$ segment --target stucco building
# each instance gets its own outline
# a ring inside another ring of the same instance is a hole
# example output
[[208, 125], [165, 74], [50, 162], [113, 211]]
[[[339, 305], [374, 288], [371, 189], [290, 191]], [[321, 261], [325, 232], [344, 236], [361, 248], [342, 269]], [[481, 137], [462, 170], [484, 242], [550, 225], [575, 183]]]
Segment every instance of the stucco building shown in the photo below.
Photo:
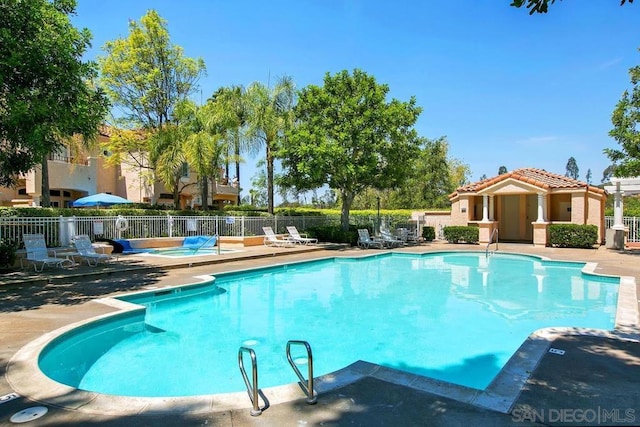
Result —
[[488, 243], [497, 232], [500, 241], [525, 242], [532, 243], [537, 246], [546, 246], [548, 241], [548, 230], [550, 224], [591, 224], [598, 227], [598, 233], [601, 243], [605, 238], [604, 212], [607, 195], [605, 190], [574, 179], [533, 168], [525, 168], [512, 171], [498, 176], [462, 186], [449, 196], [452, 205], [450, 225], [477, 225], [479, 229], [480, 243]]
[[[48, 161], [50, 198], [52, 207], [67, 207], [78, 198], [99, 193], [106, 193], [121, 196], [133, 202], [164, 205], [173, 205], [173, 194], [160, 182], [154, 179], [148, 171], [131, 165], [127, 162], [115, 166], [107, 163], [108, 152], [100, 149], [74, 157], [69, 149], [64, 148], [50, 155]], [[42, 174], [39, 166], [20, 177], [18, 184], [15, 188], [0, 187], [0, 206], [39, 206], [42, 195]], [[180, 208], [198, 208], [202, 206], [200, 186], [201, 182], [196, 174], [185, 163], [180, 181]], [[223, 184], [222, 174], [209, 185], [209, 207], [220, 208], [226, 204], [237, 204], [238, 185]], [[98, 147], [109, 140], [109, 128], [105, 127], [100, 130], [98, 137]]]

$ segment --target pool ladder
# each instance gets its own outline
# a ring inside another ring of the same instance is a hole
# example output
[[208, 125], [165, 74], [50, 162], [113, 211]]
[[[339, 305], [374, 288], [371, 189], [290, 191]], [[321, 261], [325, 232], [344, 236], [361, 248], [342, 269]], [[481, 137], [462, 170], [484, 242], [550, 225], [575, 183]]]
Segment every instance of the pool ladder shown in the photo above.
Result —
[[[306, 403], [313, 404], [317, 403], [317, 396], [314, 391], [313, 384], [313, 359], [311, 347], [308, 342], [300, 340], [288, 340], [286, 347], [286, 353], [287, 359], [300, 381], [300, 385], [307, 397]], [[238, 354], [238, 362], [241, 373], [246, 386], [249, 397], [252, 404], [252, 408], [250, 412], [251, 416], [259, 416], [264, 410], [268, 408], [268, 401], [258, 387], [258, 377], [257, 358], [253, 349], [246, 347], [240, 347]], [[307, 355], [308, 375], [306, 380], [296, 365], [291, 356], [291, 345], [302, 345], [306, 348]], [[244, 364], [244, 353], [249, 354], [251, 361], [252, 375], [252, 379], [249, 380]], [[259, 395], [262, 399], [265, 406], [260, 407], [258, 399]]]
[[495, 228], [492, 232], [489, 242], [486, 247], [485, 255], [487, 258], [489, 254], [489, 250], [490, 246], [493, 242], [494, 234], [495, 236], [496, 249], [495, 247], [496, 252], [498, 249], [498, 234], [499, 236], [498, 228]]

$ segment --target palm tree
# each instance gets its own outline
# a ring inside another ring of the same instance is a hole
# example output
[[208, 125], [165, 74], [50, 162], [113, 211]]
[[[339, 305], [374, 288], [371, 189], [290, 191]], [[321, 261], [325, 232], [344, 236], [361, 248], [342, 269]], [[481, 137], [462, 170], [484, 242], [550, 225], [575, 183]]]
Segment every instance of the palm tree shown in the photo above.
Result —
[[180, 187], [180, 179], [186, 159], [184, 152], [184, 142], [183, 131], [177, 124], [164, 124], [161, 128], [156, 131], [152, 136], [151, 144], [152, 150], [150, 158], [155, 167], [155, 175], [164, 185], [167, 189], [173, 193], [174, 207], [179, 210], [179, 195], [182, 189]]
[[267, 170], [267, 188], [268, 212], [273, 214], [274, 210], [274, 154], [277, 144], [284, 140], [286, 131], [292, 122], [295, 86], [291, 77], [285, 76], [278, 79], [273, 89], [258, 82], [253, 83], [247, 88], [247, 93], [250, 111], [248, 136], [252, 139], [265, 147], [266, 154], [265, 158]]
[[[235, 176], [240, 182], [240, 163], [243, 161], [241, 155], [244, 151], [253, 155], [260, 148], [255, 139], [248, 138], [246, 134], [250, 113], [250, 107], [247, 92], [243, 86], [235, 86], [220, 88], [214, 95], [214, 101], [216, 113], [220, 119], [224, 136], [227, 141], [227, 147], [234, 149], [232, 155], [227, 155], [227, 163], [226, 172], [228, 178], [229, 174], [228, 161], [231, 160], [235, 162]], [[241, 203], [240, 187], [238, 190], [237, 205]]]
[[198, 106], [191, 101], [186, 100], [177, 105], [175, 112], [175, 117], [178, 124], [172, 128], [165, 125], [164, 132], [159, 133], [166, 139], [156, 147], [161, 150], [157, 162], [158, 177], [162, 180], [168, 189], [174, 191], [174, 201], [177, 208], [178, 200], [177, 188], [184, 170], [184, 163], [188, 164], [198, 175], [201, 181], [202, 210], [208, 210], [209, 191], [209, 178], [217, 174], [221, 163], [221, 156], [225, 149], [224, 141], [219, 134], [219, 126], [212, 102], [209, 102], [203, 106]]

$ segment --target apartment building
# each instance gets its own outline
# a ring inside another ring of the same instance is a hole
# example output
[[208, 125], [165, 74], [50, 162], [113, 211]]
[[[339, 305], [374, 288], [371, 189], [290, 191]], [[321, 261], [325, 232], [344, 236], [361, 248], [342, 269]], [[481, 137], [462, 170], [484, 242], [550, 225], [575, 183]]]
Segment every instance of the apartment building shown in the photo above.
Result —
[[[130, 162], [113, 165], [107, 163], [108, 152], [100, 149], [74, 157], [68, 148], [64, 148], [57, 152], [50, 154], [48, 161], [50, 198], [52, 207], [69, 207], [74, 200], [91, 194], [106, 193], [121, 196], [135, 203], [143, 203], [173, 206], [173, 194], [160, 182], [154, 179], [151, 172], [140, 167], [131, 166]], [[37, 167], [20, 177], [18, 184], [15, 188], [0, 187], [0, 206], [40, 206], [42, 195], [42, 176], [41, 167]], [[193, 171], [185, 163], [180, 181], [180, 207], [198, 209], [202, 207], [201, 192], [201, 182]], [[221, 175], [209, 186], [209, 207], [220, 208], [227, 204], [236, 204], [239, 190], [237, 183], [229, 184]], [[109, 127], [101, 128], [98, 138], [99, 143], [109, 142]]]

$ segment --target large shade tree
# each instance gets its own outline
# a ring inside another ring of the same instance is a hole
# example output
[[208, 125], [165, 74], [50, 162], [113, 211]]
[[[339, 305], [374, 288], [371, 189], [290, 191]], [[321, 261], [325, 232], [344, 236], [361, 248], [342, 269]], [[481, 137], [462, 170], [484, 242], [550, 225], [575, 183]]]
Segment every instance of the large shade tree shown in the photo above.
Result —
[[289, 133], [287, 143], [281, 145], [279, 152], [284, 170], [283, 181], [302, 191], [318, 188], [326, 184], [338, 193], [341, 201], [341, 223], [344, 230], [348, 229], [349, 212], [355, 196], [367, 188], [385, 189], [397, 187], [409, 171], [407, 166], [419, 151], [420, 142], [413, 127], [421, 111], [413, 97], [407, 102], [387, 98], [389, 87], [384, 84], [378, 84], [374, 77], [356, 68], [351, 74], [345, 70], [333, 75], [326, 73], [323, 86], [310, 85], [302, 89], [295, 109], [296, 125]]
[[[138, 22], [130, 20], [128, 37], [107, 42], [103, 48], [105, 55], [98, 58], [101, 72], [101, 82], [116, 109], [113, 113], [116, 126], [107, 148], [113, 153], [109, 160], [114, 163], [127, 163], [140, 169], [156, 169], [152, 160], [160, 157], [146, 154], [160, 151], [152, 144], [179, 144], [177, 140], [172, 141], [167, 139], [180, 134], [171, 129], [163, 130], [164, 127], [177, 126], [174, 113], [178, 104], [197, 91], [199, 78], [205, 73], [204, 61], [200, 58], [190, 58], [185, 56], [182, 48], [171, 42], [166, 20], [160, 17], [156, 10], [149, 10]], [[155, 134], [161, 131], [165, 133], [160, 136]]]
[[[12, 0], [0, 0], [0, 108], [0, 185], [15, 185], [17, 174], [24, 173], [39, 164], [43, 165], [43, 180], [46, 187], [46, 161], [49, 154], [59, 149], [76, 133], [89, 140], [95, 135], [108, 107], [105, 94], [90, 83], [97, 75], [97, 65], [90, 61], [83, 61], [82, 57], [90, 45], [91, 35], [88, 29], [77, 29], [71, 24], [70, 16], [75, 14], [76, 0], [32, 0], [28, 1]], [[48, 206], [48, 188], [43, 189], [43, 206]]]
[[445, 208], [451, 206], [448, 197], [456, 188], [458, 184], [452, 179], [451, 166], [455, 160], [449, 158], [448, 151], [449, 145], [445, 137], [432, 140], [425, 138], [419, 138], [420, 150], [411, 163], [404, 164], [410, 172], [397, 188], [389, 192], [389, 197], [383, 199], [383, 208], [389, 209], [400, 208]]
[[631, 90], [625, 90], [620, 100], [613, 111], [612, 118], [613, 129], [608, 134], [616, 140], [619, 145], [617, 149], [610, 148], [603, 150], [613, 164], [610, 171], [606, 170], [603, 174], [603, 182], [605, 178], [609, 178], [614, 174], [619, 177], [627, 177], [640, 176], [640, 72], [640, 66], [634, 66], [629, 71], [632, 86]]

